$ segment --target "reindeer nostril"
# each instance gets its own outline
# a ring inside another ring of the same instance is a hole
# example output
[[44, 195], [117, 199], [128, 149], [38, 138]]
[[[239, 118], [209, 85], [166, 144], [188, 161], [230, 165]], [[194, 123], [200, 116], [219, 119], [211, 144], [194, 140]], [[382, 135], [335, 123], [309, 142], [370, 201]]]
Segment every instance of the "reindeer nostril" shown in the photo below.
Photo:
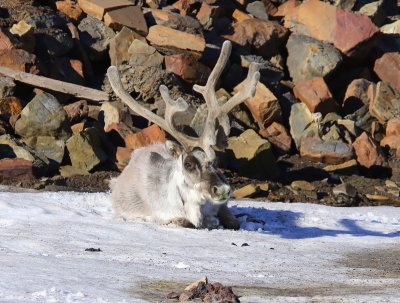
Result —
[[216, 195], [217, 195], [219, 190], [217, 186], [212, 186], [212, 190], [211, 188], [213, 194]]

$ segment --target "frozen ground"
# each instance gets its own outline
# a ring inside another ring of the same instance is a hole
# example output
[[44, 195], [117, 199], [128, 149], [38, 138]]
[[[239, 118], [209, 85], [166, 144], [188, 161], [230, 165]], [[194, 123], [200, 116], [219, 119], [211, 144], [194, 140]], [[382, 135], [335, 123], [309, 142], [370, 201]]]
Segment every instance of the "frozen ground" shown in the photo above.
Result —
[[[113, 218], [109, 194], [55, 193], [18, 193], [0, 192], [0, 302], [161, 302], [165, 293], [181, 288], [206, 274], [210, 280], [233, 286], [234, 292], [241, 296], [241, 302], [400, 302], [400, 208], [386, 207], [360, 208], [333, 208], [319, 205], [246, 202], [235, 203], [234, 212], [241, 215], [243, 231], [215, 230], [210, 231], [184, 229], [139, 222], [126, 222]], [[84, 251], [88, 248], [100, 248], [101, 252]]]

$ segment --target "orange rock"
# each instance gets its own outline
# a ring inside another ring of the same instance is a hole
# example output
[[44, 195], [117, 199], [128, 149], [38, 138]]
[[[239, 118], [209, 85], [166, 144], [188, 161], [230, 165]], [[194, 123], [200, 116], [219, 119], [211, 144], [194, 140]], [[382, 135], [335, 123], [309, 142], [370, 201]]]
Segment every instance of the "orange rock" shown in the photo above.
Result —
[[183, 54], [175, 54], [177, 55], [166, 56], [164, 57], [166, 70], [167, 70], [177, 75], [187, 82], [190, 83], [205, 84], [211, 72], [211, 70], [206, 66], [199, 62], [194, 58], [190, 56]]
[[324, 115], [328, 113], [336, 110], [336, 103], [327, 85], [322, 77], [316, 77], [309, 80], [298, 82], [295, 86], [293, 90], [295, 96], [308, 107], [311, 112], [320, 112]]
[[100, 20], [102, 20], [105, 13], [110, 10], [128, 6], [130, 6], [134, 5], [134, 3], [128, 0], [78, 0], [78, 3], [81, 9], [87, 14], [96, 18]]
[[67, 1], [56, 1], [56, 6], [57, 10], [61, 11], [71, 19], [75, 21], [80, 21], [83, 17], [83, 12], [82, 10], [77, 3], [70, 0], [65, 0]]
[[232, 17], [233, 18], [235, 22], [240, 22], [246, 20], [253, 18], [252, 17], [244, 12], [237, 9], [236, 8], [233, 12]]
[[266, 11], [268, 15], [272, 15], [273, 16], [277, 11], [277, 7], [270, 1], [272, 0], [262, 0], [263, 3], [265, 7]]
[[34, 74], [40, 73], [37, 67], [37, 63], [36, 56], [27, 52], [27, 51], [20, 49], [10, 49], [6, 50], [0, 50], [0, 65], [17, 70]]
[[24, 159], [18, 158], [5, 158], [0, 160], [0, 180], [9, 179], [17, 179], [19, 180], [34, 179], [33, 171], [32, 170], [33, 166], [32, 162]]
[[128, 134], [125, 138], [125, 143], [126, 147], [130, 148], [135, 149], [142, 147], [159, 142], [165, 142], [166, 138], [166, 136], [165, 131], [164, 131], [159, 127], [154, 124], [150, 126], [137, 133], [133, 134]]
[[148, 29], [142, 10], [140, 6], [127, 6], [129, 7], [124, 7], [111, 10], [105, 14], [104, 19], [105, 24], [114, 30], [119, 31], [125, 26], [144, 36], [148, 35]]
[[400, 52], [392, 52], [390, 53], [386, 53], [381, 57], [375, 61], [374, 67], [374, 71], [382, 81], [388, 82], [389, 84], [400, 92]]
[[193, 51], [202, 53], [204, 50], [206, 45], [205, 40], [202, 36], [188, 33], [173, 29], [165, 26], [159, 25], [155, 25], [150, 27], [148, 36], [146, 37], [152, 44], [162, 46], [168, 46], [175, 47], [180, 49]]
[[[250, 111], [253, 117], [257, 123], [260, 129], [264, 129], [273, 123], [273, 122], [281, 120], [281, 109], [278, 100], [275, 96], [265, 85], [258, 81], [256, 88], [256, 92], [254, 97], [248, 99], [244, 102]], [[233, 89], [237, 93], [243, 83], [241, 83]]]
[[386, 135], [388, 136], [392, 135], [399, 136], [400, 138], [400, 117], [396, 117], [389, 120], [386, 127]]
[[121, 171], [127, 166], [131, 158], [131, 156], [133, 149], [125, 147], [117, 147], [116, 155], [117, 165], [118, 169]]
[[192, 1], [188, 0], [179, 0], [175, 2], [174, 2], [172, 6], [177, 9], [178, 9], [181, 15], [185, 16], [189, 14], [191, 9]]
[[213, 22], [213, 18], [217, 18], [220, 12], [221, 11], [219, 6], [210, 5], [205, 2], [203, 2], [197, 14], [196, 13], [196, 17], [205, 28], [209, 28], [212, 26]]
[[20, 101], [17, 97], [11, 96], [12, 97], [7, 97], [0, 99], [0, 116], [5, 118], [7, 121], [11, 116], [15, 115], [19, 115], [22, 109], [22, 106]]
[[355, 152], [357, 156], [357, 162], [362, 166], [368, 168], [375, 166], [382, 166], [385, 162], [385, 158], [381, 149], [367, 134], [368, 133], [364, 132], [354, 141], [353, 145]]
[[77, 123], [71, 126], [71, 129], [73, 134], [77, 134], [83, 131], [86, 127], [86, 122], [80, 122], [78, 123]]
[[[362, 55], [366, 54], [365, 49], [372, 46], [372, 38], [376, 36], [379, 32], [379, 28], [374, 25], [368, 16], [347, 12], [341, 9], [319, 0], [305, 1], [291, 12], [285, 16], [284, 25], [292, 31], [298, 33], [310, 36], [322, 41], [330, 42], [344, 54], [347, 56], [352, 56], [358, 54]], [[363, 49], [357, 49], [363, 45]]]
[[297, 0], [289, 0], [285, 2], [278, 7], [276, 12], [272, 14], [273, 16], [278, 17], [284, 17], [289, 14], [293, 13], [294, 9], [301, 3]]
[[0, 50], [7, 50], [16, 48], [16, 44], [17, 42], [12, 36], [6, 29], [0, 28]]
[[261, 136], [267, 139], [273, 145], [282, 153], [287, 153], [290, 151], [292, 144], [292, 139], [290, 135], [288, 133], [284, 126], [276, 122], [273, 122], [270, 126], [265, 129], [261, 129], [259, 132]]
[[375, 84], [365, 79], [355, 79], [348, 85], [343, 101], [343, 110], [345, 114], [351, 114], [363, 106], [369, 104], [368, 89], [370, 85], [374, 85]]
[[83, 68], [83, 64], [80, 60], [74, 59], [70, 59], [69, 61], [73, 70], [83, 79], [85, 78], [84, 75]]

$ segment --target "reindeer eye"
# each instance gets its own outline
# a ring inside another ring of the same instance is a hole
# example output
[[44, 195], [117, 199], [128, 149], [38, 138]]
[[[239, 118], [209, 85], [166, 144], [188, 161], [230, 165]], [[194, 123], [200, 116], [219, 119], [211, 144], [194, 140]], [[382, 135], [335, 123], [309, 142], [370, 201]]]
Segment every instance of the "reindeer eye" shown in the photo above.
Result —
[[184, 164], [185, 169], [189, 171], [193, 171], [195, 168], [195, 164], [192, 162], [188, 161], [187, 160]]

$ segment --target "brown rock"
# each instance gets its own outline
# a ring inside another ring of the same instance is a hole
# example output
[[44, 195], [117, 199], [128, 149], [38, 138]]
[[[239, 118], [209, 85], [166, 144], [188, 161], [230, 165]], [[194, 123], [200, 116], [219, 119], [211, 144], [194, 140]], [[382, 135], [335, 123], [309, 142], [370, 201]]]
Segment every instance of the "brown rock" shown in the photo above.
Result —
[[134, 40], [137, 39], [146, 42], [146, 40], [142, 36], [126, 27], [123, 28], [115, 37], [110, 40], [110, 44], [109, 55], [111, 60], [111, 64], [116, 66], [125, 63], [129, 62], [129, 60], [132, 55], [128, 50]]
[[197, 14], [196, 13], [196, 18], [198, 19], [205, 29], [208, 29], [212, 27], [213, 23], [213, 19], [218, 17], [220, 14], [221, 10], [219, 6], [211, 5], [210, 5], [205, 2], [203, 2]]
[[74, 135], [79, 133], [85, 129], [86, 127], [86, 122], [81, 122], [77, 123], [71, 126], [72, 133], [74, 134]]
[[300, 5], [300, 2], [297, 0], [289, 0], [283, 3], [278, 7], [276, 12], [272, 14], [273, 16], [278, 17], [284, 17], [289, 14], [292, 14], [295, 8]]
[[119, 123], [112, 123], [108, 124], [107, 128], [105, 129], [106, 133], [110, 133], [114, 138], [118, 137], [125, 143], [122, 143], [126, 145], [127, 137], [130, 136], [134, 135], [134, 133], [125, 123], [121, 122]]
[[0, 28], [0, 50], [8, 50], [16, 48], [17, 41], [12, 36], [6, 29]]
[[354, 149], [357, 156], [357, 160], [360, 165], [367, 168], [371, 168], [373, 166], [382, 166], [385, 162], [385, 158], [380, 147], [368, 136], [366, 132], [363, 132], [355, 141], [353, 144]]
[[166, 135], [164, 130], [163, 130], [158, 126], [154, 124], [150, 126], [137, 133], [133, 134], [129, 134], [125, 137], [125, 141], [126, 147], [130, 148], [135, 149], [142, 147], [159, 142], [165, 142], [166, 138]]
[[40, 73], [37, 67], [37, 63], [36, 56], [27, 52], [27, 51], [20, 49], [11, 49], [7, 50], [0, 50], [0, 65], [17, 70], [34, 74]]
[[165, 69], [177, 75], [187, 82], [190, 83], [196, 83], [201, 85], [206, 83], [211, 71], [208, 67], [199, 62], [194, 58], [190, 56], [183, 54], [175, 54], [177, 55], [165, 56]]
[[105, 13], [111, 10], [123, 7], [130, 6], [134, 5], [134, 3], [128, 0], [78, 0], [78, 3], [81, 9], [87, 14], [96, 18], [100, 20], [102, 20]]
[[185, 16], [189, 14], [192, 8], [191, 7], [191, 6], [194, 2], [190, 0], [179, 0], [175, 2], [174, 2], [172, 6], [177, 9], [178, 9], [181, 15]]
[[378, 121], [382, 124], [386, 123], [389, 120], [396, 117], [400, 117], [400, 92], [394, 89], [391, 85], [386, 82], [378, 82], [376, 86], [371, 85], [368, 90], [368, 97], [370, 101], [369, 110], [372, 116], [378, 119]]
[[387, 146], [391, 149], [394, 149], [399, 150], [400, 148], [400, 118], [393, 118], [388, 121], [386, 128], [386, 137], [381, 140], [380, 145], [383, 147]]
[[10, 97], [0, 98], [0, 117], [4, 119], [5, 120], [9, 120], [11, 116], [18, 115], [19, 115], [22, 110], [22, 105], [20, 101], [17, 97], [13, 96]]
[[335, 165], [334, 164], [325, 166], [323, 169], [328, 172], [333, 172], [339, 174], [347, 175], [351, 175], [357, 173], [357, 168], [358, 164], [356, 160], [354, 159], [353, 159], [343, 163]]
[[236, 8], [233, 12], [232, 17], [235, 22], [240, 22], [245, 20], [252, 19], [252, 17], [244, 12], [237, 9]]
[[18, 158], [5, 158], [0, 160], [0, 180], [9, 179], [17, 179], [19, 180], [34, 179], [33, 172], [32, 170], [33, 166], [32, 162], [24, 159]]
[[392, 87], [396, 89], [400, 92], [400, 52], [393, 52], [391, 53], [386, 53], [381, 57], [375, 61], [374, 71], [382, 81], [388, 82]]
[[263, 137], [267, 139], [279, 152], [283, 153], [287, 153], [290, 151], [292, 143], [292, 139], [288, 133], [284, 126], [276, 122], [273, 122], [272, 124], [265, 129], [261, 129], [259, 133]]
[[368, 89], [370, 85], [374, 85], [375, 84], [365, 79], [354, 79], [348, 86], [344, 96], [343, 105], [343, 109], [345, 114], [352, 114], [363, 106], [365, 105], [369, 105]]
[[36, 44], [36, 39], [34, 33], [34, 27], [22, 20], [21, 21], [15, 24], [11, 27], [10, 31], [13, 35], [18, 36], [21, 43], [21, 48], [22, 48], [31, 53], [34, 53]]
[[115, 30], [119, 31], [125, 26], [144, 36], [148, 35], [148, 28], [145, 20], [140, 6], [127, 6], [129, 7], [124, 7], [111, 10], [104, 15], [104, 21], [106, 25]]
[[[245, 105], [247, 106], [258, 125], [260, 129], [264, 129], [273, 123], [280, 120], [282, 114], [280, 106], [278, 100], [272, 92], [262, 83], [258, 81], [256, 88], [256, 92], [254, 97], [249, 98], [245, 101]], [[235, 87], [233, 91], [238, 92], [243, 82]]]
[[80, 21], [83, 17], [83, 12], [79, 5], [77, 5], [77, 3], [70, 0], [65, 0], [67, 1], [56, 1], [56, 9], [62, 12], [71, 19], [75, 21]]
[[131, 156], [133, 149], [125, 147], [117, 147], [116, 155], [117, 165], [118, 169], [121, 171], [127, 166], [131, 158]]
[[267, 21], [254, 18], [235, 23], [233, 26], [233, 34], [223, 36], [227, 39], [237, 44], [254, 50], [257, 54], [266, 58], [269, 58], [277, 54], [279, 49], [286, 41], [288, 33], [287, 29], [286, 29], [278, 23], [274, 21]]
[[187, 50], [202, 53], [205, 48], [205, 41], [203, 37], [198, 35], [191, 34], [173, 29], [160, 25], [155, 25], [149, 28], [149, 33], [147, 38], [151, 43], [156, 45], [163, 46], [175, 47], [183, 50]]
[[325, 163], [330, 164], [339, 164], [347, 161], [353, 158], [353, 150], [352, 146], [345, 143], [341, 141], [324, 141], [318, 138], [314, 137], [304, 137], [301, 139], [300, 150], [300, 155], [313, 161]]
[[65, 106], [63, 107], [66, 112], [68, 116], [69, 121], [74, 124], [79, 122], [86, 118], [87, 118], [89, 110], [88, 104], [86, 100], [81, 100]]
[[241, 199], [247, 197], [249, 197], [256, 193], [258, 190], [257, 186], [253, 184], [248, 184], [248, 185], [241, 187], [237, 189], [233, 192], [233, 197], [236, 199]]
[[265, 8], [267, 14], [270, 15], [274, 16], [277, 11], [277, 8], [271, 0], [262, 0], [263, 4], [264, 4]]
[[315, 77], [315, 78], [308, 80], [298, 82], [295, 86], [293, 90], [295, 96], [308, 107], [311, 112], [320, 112], [324, 115], [328, 113], [336, 110], [336, 103], [327, 85], [322, 77]]
[[[286, 15], [284, 25], [292, 31], [298, 33], [310, 36], [322, 41], [330, 42], [344, 54], [347, 56], [354, 56], [360, 54], [366, 54], [366, 48], [372, 46], [373, 39], [379, 32], [379, 28], [377, 28], [367, 16], [356, 14], [342, 10], [322, 1], [314, 0], [310, 0], [302, 3], [301, 5], [294, 9], [292, 13]], [[359, 49], [362, 45], [363, 50]], [[355, 51], [360, 50], [360, 52]]]

